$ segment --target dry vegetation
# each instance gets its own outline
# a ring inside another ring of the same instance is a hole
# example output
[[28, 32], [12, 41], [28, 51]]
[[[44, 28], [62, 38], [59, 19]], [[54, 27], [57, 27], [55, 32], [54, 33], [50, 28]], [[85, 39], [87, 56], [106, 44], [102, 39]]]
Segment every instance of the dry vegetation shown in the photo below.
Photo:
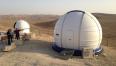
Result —
[[51, 45], [52, 47], [53, 36], [53, 32], [54, 26], [59, 17], [58, 15], [19, 15], [15, 16], [11, 15], [1, 15], [0, 18], [0, 30], [2, 31], [6, 31], [7, 29], [12, 27], [15, 21], [19, 19], [23, 19], [29, 22], [31, 26], [31, 30], [33, 35], [33, 39], [30, 41], [24, 43], [26, 44], [22, 45], [17, 45], [17, 48], [11, 52], [0, 52], [0, 66], [116, 66], [116, 40], [116, 28], [115, 30], [116, 24], [116, 15], [108, 14], [94, 14], [98, 19], [100, 22], [103, 29], [103, 38], [102, 45], [104, 49], [104, 53], [101, 55], [93, 59], [81, 59], [80, 57], [66, 58], [63, 56], [61, 56], [57, 53], [52, 50]]
[[116, 15], [110, 14], [106, 15], [108, 14], [94, 14], [98, 19], [100, 22], [102, 27], [103, 33], [103, 40], [102, 44], [107, 45], [105, 46], [109, 46], [115, 48], [116, 48]]

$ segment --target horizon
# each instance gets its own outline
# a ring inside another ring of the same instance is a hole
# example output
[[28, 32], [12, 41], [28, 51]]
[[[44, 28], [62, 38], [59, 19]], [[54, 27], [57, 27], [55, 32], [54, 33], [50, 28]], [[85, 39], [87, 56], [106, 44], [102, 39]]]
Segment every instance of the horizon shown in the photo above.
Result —
[[[38, 16], [38, 15], [42, 15], [43, 16], [45, 15], [45, 16], [48, 15], [49, 16], [49, 15], [54, 15], [54, 16], [61, 16], [61, 15], [64, 15], [65, 13], [64, 14], [0, 14], [0, 16], [31, 16], [31, 15], [37, 15]], [[91, 13], [91, 14], [106, 14], [106, 15], [116, 15], [116, 14], [112, 14], [112, 13]], [[66, 12], [67, 13], [67, 12]]]
[[115, 5], [116, 0], [93, 0], [95, 1], [91, 0], [86, 1], [84, 0], [71, 0], [73, 1], [67, 0], [49, 0], [51, 1], [45, 0], [23, 0], [25, 1], [19, 0], [0, 0], [0, 15], [24, 15], [22, 14], [27, 15], [38, 15], [42, 14], [47, 15], [62, 15], [69, 11], [74, 10], [80, 10], [87, 11], [91, 13], [99, 13], [112, 14], [116, 14], [116, 7], [115, 9], [116, 3]]

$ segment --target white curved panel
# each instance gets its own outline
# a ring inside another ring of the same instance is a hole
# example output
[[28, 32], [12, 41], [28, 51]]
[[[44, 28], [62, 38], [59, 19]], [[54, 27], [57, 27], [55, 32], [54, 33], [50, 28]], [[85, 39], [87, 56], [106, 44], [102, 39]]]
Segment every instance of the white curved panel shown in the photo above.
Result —
[[61, 41], [62, 37], [61, 39], [61, 33], [63, 32], [61, 32], [63, 24], [65, 14], [64, 16], [60, 17], [55, 26], [54, 31], [54, 41], [57, 46], [61, 47]]
[[99, 41], [98, 46], [99, 48], [102, 41], [102, 28], [99, 22], [96, 17], [91, 14], [87, 12], [87, 15], [91, 17], [94, 21], [95, 22], [97, 27], [98, 27], [99, 31]]
[[81, 24], [81, 29], [80, 42], [80, 48], [82, 48], [86, 46], [86, 47], [95, 49], [98, 48], [99, 48], [99, 44], [101, 40], [100, 38], [101, 36], [100, 32], [101, 32], [100, 28], [102, 28], [98, 26], [98, 22], [97, 24], [96, 21], [92, 18], [96, 18], [94, 17], [90, 17], [93, 15], [89, 15], [86, 13], [83, 18], [82, 25]]
[[[83, 15], [83, 13], [81, 12], [71, 12], [67, 14], [64, 21], [62, 31], [62, 45], [64, 48], [77, 49], [75, 48], [80, 47], [78, 46], [79, 42], [79, 35], [81, 23]], [[71, 42], [72, 42], [72, 43], [71, 44]]]

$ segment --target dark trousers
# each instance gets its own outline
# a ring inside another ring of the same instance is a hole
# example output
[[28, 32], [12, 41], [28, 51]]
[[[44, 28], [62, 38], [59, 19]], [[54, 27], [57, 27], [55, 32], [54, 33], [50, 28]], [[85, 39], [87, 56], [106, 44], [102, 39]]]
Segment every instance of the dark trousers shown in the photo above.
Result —
[[11, 37], [8, 37], [8, 45], [11, 45], [12, 39]]
[[11, 38], [11, 42], [13, 42], [13, 35]]
[[13, 41], [13, 36], [8, 36], [8, 45], [12, 45], [11, 44]]
[[17, 34], [15, 38], [18, 40], [20, 39], [20, 36], [18, 35]]

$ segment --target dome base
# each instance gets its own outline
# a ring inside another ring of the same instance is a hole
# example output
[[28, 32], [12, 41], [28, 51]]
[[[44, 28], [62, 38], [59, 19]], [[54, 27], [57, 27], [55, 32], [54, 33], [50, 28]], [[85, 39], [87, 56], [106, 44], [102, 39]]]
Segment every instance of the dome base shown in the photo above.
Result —
[[[66, 49], [66, 48], [59, 47], [55, 44], [52, 45], [53, 50], [54, 50], [59, 53]], [[82, 56], [82, 50], [77, 49], [75, 50], [74, 48], [74, 54], [72, 55], [77, 56]], [[102, 53], [103, 49], [101, 47], [94, 50], [95, 51], [95, 55], [98, 55]]]

